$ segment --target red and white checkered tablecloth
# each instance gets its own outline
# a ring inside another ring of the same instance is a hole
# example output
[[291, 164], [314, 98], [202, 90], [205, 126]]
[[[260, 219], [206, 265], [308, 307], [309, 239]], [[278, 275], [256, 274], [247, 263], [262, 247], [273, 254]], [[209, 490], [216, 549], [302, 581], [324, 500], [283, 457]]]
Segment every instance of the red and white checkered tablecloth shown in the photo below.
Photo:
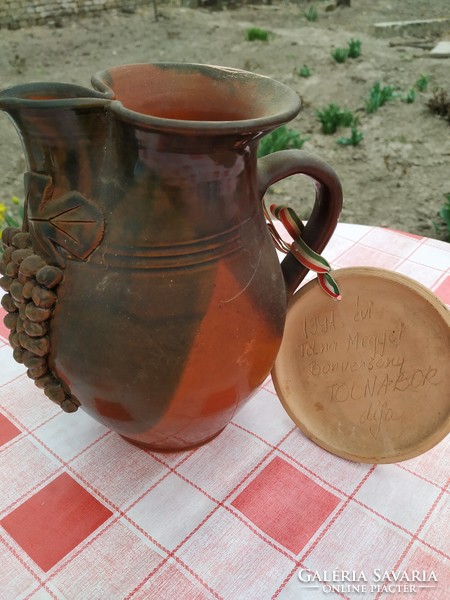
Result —
[[[304, 437], [284, 411], [269, 380], [214, 441], [196, 450], [177, 454], [155, 454], [135, 447], [82, 412], [66, 415], [48, 401], [13, 360], [6, 341], [7, 331], [0, 325], [0, 600], [34, 599], [102, 600], [143, 599], [156, 600], [251, 599], [389, 598], [450, 599], [450, 553], [449, 454], [450, 436], [421, 457], [397, 464], [375, 466], [350, 462], [331, 455]], [[446, 303], [450, 304], [450, 244], [379, 228], [341, 224], [324, 254], [335, 268], [367, 264], [397, 271], [422, 282]]]

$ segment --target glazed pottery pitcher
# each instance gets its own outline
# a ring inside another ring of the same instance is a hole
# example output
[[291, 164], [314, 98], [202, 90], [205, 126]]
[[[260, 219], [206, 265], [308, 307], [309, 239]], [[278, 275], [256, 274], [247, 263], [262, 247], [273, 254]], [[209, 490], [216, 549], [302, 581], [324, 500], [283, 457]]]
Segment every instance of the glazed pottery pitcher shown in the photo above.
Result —
[[320, 253], [335, 229], [343, 200], [339, 181], [330, 167], [298, 150], [282, 151], [257, 160], [258, 141], [266, 134], [295, 117], [301, 107], [296, 92], [269, 78], [234, 69], [196, 64], [140, 64], [115, 67], [93, 77], [93, 90], [69, 84], [38, 83], [15, 86], [0, 93], [0, 109], [6, 111], [17, 128], [27, 159], [25, 212], [22, 230], [7, 228], [3, 233], [2, 287], [7, 291], [2, 300], [15, 359], [26, 364], [28, 374], [49, 398], [71, 413], [80, 406], [90, 415], [134, 443], [160, 451], [179, 450], [202, 444], [217, 435], [229, 422], [238, 408], [266, 378], [275, 360], [282, 337], [288, 298], [307, 272], [291, 253], [279, 264], [260, 202], [270, 184], [295, 173], [305, 174], [316, 182], [316, 202], [302, 239]]

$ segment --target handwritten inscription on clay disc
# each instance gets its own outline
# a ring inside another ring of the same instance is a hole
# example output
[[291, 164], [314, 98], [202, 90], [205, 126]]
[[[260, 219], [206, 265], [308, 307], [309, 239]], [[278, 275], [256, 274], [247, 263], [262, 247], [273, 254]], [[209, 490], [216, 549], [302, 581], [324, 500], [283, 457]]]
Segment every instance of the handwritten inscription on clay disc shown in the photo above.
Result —
[[341, 286], [343, 298], [340, 303], [331, 301], [313, 284], [294, 301], [288, 314], [285, 336], [274, 373], [275, 384], [289, 413], [305, 432], [319, 443], [340, 454], [367, 460], [389, 461], [389, 457], [405, 458], [419, 453], [442, 438], [449, 423], [450, 404], [450, 332], [448, 316], [440, 304], [433, 306], [418, 290], [377, 269], [346, 269], [337, 272], [337, 280]]

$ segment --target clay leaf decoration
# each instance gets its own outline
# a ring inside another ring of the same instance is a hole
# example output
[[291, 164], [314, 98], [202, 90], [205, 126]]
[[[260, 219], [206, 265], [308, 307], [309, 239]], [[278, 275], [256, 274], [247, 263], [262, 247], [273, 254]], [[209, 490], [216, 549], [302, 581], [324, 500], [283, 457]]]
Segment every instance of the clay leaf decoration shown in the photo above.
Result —
[[27, 192], [26, 201], [26, 213], [29, 230], [35, 250], [41, 254], [48, 262], [64, 266], [66, 258], [84, 260], [99, 246], [104, 234], [104, 216], [99, 206], [92, 200], [75, 191], [70, 191], [56, 198], [52, 195], [54, 191], [52, 178], [47, 175], [36, 173], [26, 173], [25, 178], [25, 184]]

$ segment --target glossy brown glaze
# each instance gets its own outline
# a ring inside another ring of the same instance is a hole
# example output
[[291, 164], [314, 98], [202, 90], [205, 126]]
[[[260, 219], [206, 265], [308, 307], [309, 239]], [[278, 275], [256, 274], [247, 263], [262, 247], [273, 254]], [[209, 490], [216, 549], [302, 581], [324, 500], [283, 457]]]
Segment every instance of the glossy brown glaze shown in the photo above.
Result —
[[[271, 79], [236, 70], [202, 65], [155, 64], [122, 66], [100, 73], [92, 80], [96, 91], [63, 84], [28, 84], [0, 93], [0, 106], [14, 120], [28, 157], [29, 172], [26, 178], [26, 216], [23, 230], [29, 233], [33, 251], [47, 264], [63, 269], [48, 327], [48, 370], [64, 391], [64, 400], [75, 404], [131, 441], [159, 450], [178, 450], [198, 445], [217, 435], [270, 371], [280, 346], [285, 320], [287, 290], [290, 295], [306, 273], [289, 255], [280, 266], [265, 223], [260, 201], [268, 186], [289, 174], [304, 173], [316, 181], [317, 201], [304, 235], [311, 246], [321, 252], [333, 231], [341, 209], [342, 195], [338, 178], [327, 165], [298, 151], [278, 153], [257, 161], [258, 140], [266, 133], [295, 117], [299, 109], [298, 97], [291, 89]], [[14, 298], [8, 305], [12, 313], [20, 310]]]

